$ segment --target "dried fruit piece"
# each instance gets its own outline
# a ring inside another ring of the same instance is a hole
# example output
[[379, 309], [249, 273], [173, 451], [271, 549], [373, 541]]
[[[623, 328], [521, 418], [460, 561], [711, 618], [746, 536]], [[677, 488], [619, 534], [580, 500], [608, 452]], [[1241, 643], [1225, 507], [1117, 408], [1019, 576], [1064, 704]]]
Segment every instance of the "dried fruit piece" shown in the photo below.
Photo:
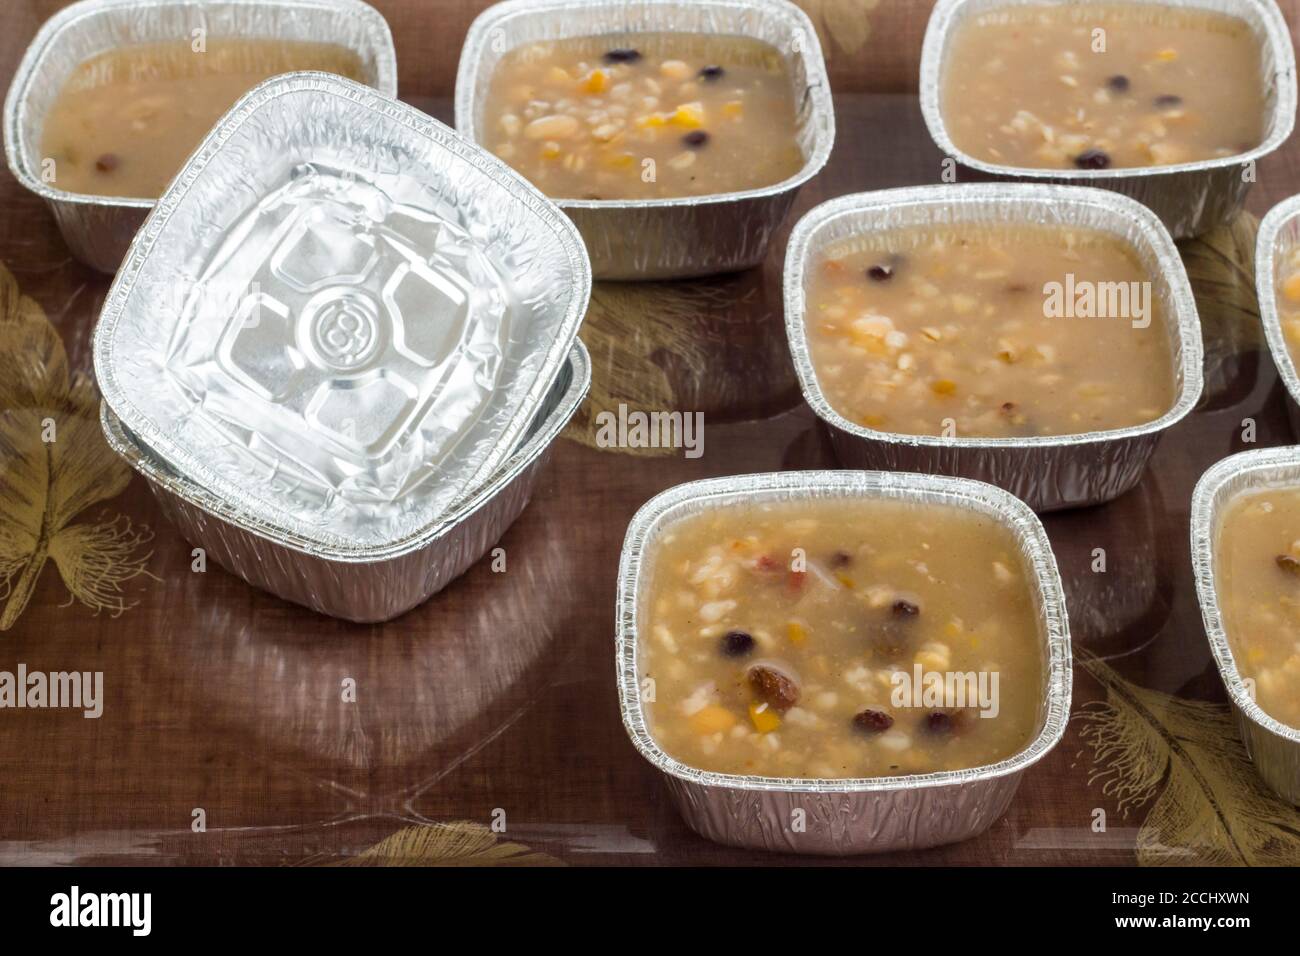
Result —
[[891, 610], [894, 617], [904, 619], [913, 618], [919, 615], [920, 609], [918, 605], [910, 601], [903, 599], [898, 599], [892, 605]]
[[878, 734], [888, 730], [894, 725], [894, 717], [882, 711], [870, 709], [865, 709], [853, 717], [852, 721], [854, 729], [865, 734]]
[[1075, 157], [1074, 163], [1077, 168], [1098, 170], [1109, 168], [1111, 161], [1109, 155], [1101, 149], [1089, 149]]
[[940, 735], [947, 735], [952, 733], [954, 729], [954, 721], [951, 715], [943, 711], [933, 711], [924, 717], [924, 725], [926, 730], [933, 734]]
[[1154, 100], [1154, 104], [1157, 109], [1166, 110], [1175, 109], [1182, 106], [1183, 100], [1181, 96], [1170, 94], [1164, 94], [1159, 96]]
[[1300, 576], [1300, 561], [1288, 554], [1281, 554], [1276, 557], [1275, 562], [1280, 569], [1293, 575]]
[[755, 639], [745, 631], [734, 630], [726, 633], [720, 641], [720, 648], [723, 655], [729, 657], [740, 657], [748, 654], [755, 648]]
[[725, 74], [724, 68], [718, 65], [707, 65], [699, 70], [697, 76], [702, 80], [706, 82], [715, 82], [721, 79]]
[[683, 144], [689, 148], [694, 149], [698, 149], [704, 146], [709, 142], [710, 136], [706, 131], [698, 129], [685, 134], [682, 138]]
[[630, 48], [616, 48], [608, 51], [602, 56], [603, 61], [608, 64], [623, 63], [634, 63], [642, 59], [642, 55], [638, 50]]
[[120, 161], [118, 156], [113, 153], [104, 153], [95, 160], [95, 168], [100, 172], [104, 173], [114, 171], [119, 165]]
[[791, 677], [773, 667], [757, 664], [748, 671], [748, 681], [756, 697], [778, 713], [783, 714], [799, 701], [799, 688]]
[[1109, 77], [1106, 81], [1106, 87], [1113, 92], [1122, 93], [1127, 92], [1130, 87], [1130, 82], [1127, 76], [1121, 74], [1117, 74]]
[[868, 278], [874, 281], [886, 281], [892, 278], [894, 274], [894, 270], [892, 266], [884, 264], [874, 264], [865, 271]]

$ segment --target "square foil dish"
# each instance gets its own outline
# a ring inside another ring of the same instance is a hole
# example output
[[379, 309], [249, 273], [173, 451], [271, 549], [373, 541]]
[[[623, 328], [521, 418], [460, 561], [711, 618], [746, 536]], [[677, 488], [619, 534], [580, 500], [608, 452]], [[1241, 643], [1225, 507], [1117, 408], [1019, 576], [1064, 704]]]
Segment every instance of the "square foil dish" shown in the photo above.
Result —
[[[847, 467], [945, 474], [984, 480], [1012, 492], [1039, 512], [1092, 505], [1111, 500], [1138, 483], [1163, 431], [1182, 419], [1196, 404], [1202, 392], [1202, 338], [1194, 298], [1177, 248], [1152, 212], [1132, 199], [1106, 190], [1038, 184], [990, 183], [901, 188], [846, 196], [815, 207], [795, 225], [787, 250], [784, 279], [786, 327], [793, 360], [806, 401], [828, 427], [840, 462]], [[1133, 248], [1150, 278], [1152, 301], [1158, 302], [1170, 343], [1175, 378], [1174, 405], [1159, 418], [1137, 426], [1076, 434], [1005, 438], [947, 437], [886, 432], [852, 422], [830, 406], [819, 382], [806, 339], [805, 277], [822, 250], [834, 243], [879, 230], [954, 223], [1071, 226], [1088, 228], [1115, 236]]]
[[1216, 578], [1217, 544], [1221, 518], [1231, 501], [1240, 494], [1272, 487], [1300, 487], [1300, 447], [1254, 449], [1222, 459], [1204, 473], [1196, 486], [1191, 503], [1191, 545], [1197, 592], [1207, 637], [1234, 712], [1241, 739], [1260, 776], [1279, 796], [1293, 804], [1300, 805], [1300, 731], [1269, 716], [1254, 700], [1236, 664], [1219, 605]]
[[826, 165], [834, 139], [834, 114], [828, 77], [816, 31], [801, 9], [784, 0], [642, 0], [632, 3], [595, 0], [510, 0], [490, 6], [470, 26], [459, 62], [455, 99], [455, 127], [472, 141], [481, 142], [482, 112], [491, 77], [505, 52], [531, 42], [592, 35], [661, 32], [743, 36], [768, 42], [784, 54], [795, 86], [796, 121], [804, 165], [797, 174], [779, 183], [758, 189], [702, 196], [632, 200], [553, 200], [575, 221], [586, 244], [595, 278], [622, 280], [683, 278], [735, 271], [758, 265], [789, 211], [800, 187]]
[[1300, 437], [1300, 376], [1283, 330], [1278, 302], [1278, 291], [1284, 278], [1285, 260], [1289, 253], [1300, 247], [1300, 196], [1294, 196], [1273, 207], [1261, 221], [1257, 235], [1255, 261], [1257, 297], [1260, 317], [1273, 362], [1289, 396], [1286, 408], [1293, 433]]
[[[1042, 524], [1024, 504], [1000, 489], [980, 482], [912, 474], [813, 471], [762, 474], [701, 480], [673, 487], [647, 502], [630, 522], [620, 561], [617, 616], [616, 667], [622, 717], [628, 733], [640, 754], [662, 773], [674, 801], [689, 827], [704, 837], [728, 845], [802, 854], [845, 855], [916, 849], [960, 841], [982, 833], [1007, 810], [1025, 770], [1051, 750], [1064, 734], [1070, 708], [1072, 679], [1069, 625], [1057, 566]], [[847, 778], [783, 778], [715, 773], [686, 765], [664, 752], [649, 730], [638, 655], [645, 599], [658, 537], [678, 519], [735, 505], [819, 499], [892, 500], [955, 506], [984, 515], [1014, 532], [1034, 595], [1040, 626], [1044, 674], [1038, 731], [1024, 750], [998, 763], [969, 769], [889, 777]], [[805, 811], [806, 831], [795, 833], [789, 825], [795, 808]]]
[[586, 349], [577, 341], [520, 445], [491, 478], [456, 504], [438, 524], [409, 539], [382, 549], [324, 549], [261, 524], [256, 517], [172, 470], [119, 421], [106, 404], [101, 405], [101, 421], [108, 444], [148, 481], [163, 513], [190, 543], [204, 549], [210, 558], [254, 586], [327, 615], [360, 622], [386, 621], [425, 601], [478, 561], [498, 541], [528, 503], [553, 445], [587, 394], [592, 374]]
[[1092, 186], [1113, 190], [1135, 198], [1153, 210], [1175, 239], [1200, 235], [1230, 220], [1241, 208], [1254, 177], [1255, 162], [1278, 148], [1292, 134], [1297, 106], [1296, 63], [1288, 26], [1273, 0], [1121, 0], [1128, 5], [1154, 4], [1223, 13], [1247, 22], [1260, 45], [1266, 110], [1264, 140], [1253, 149], [1231, 156], [1163, 166], [1114, 168], [1100, 170], [1032, 168], [993, 163], [968, 155], [951, 141], [942, 113], [941, 102], [946, 51], [956, 29], [967, 20], [993, 10], [1017, 6], [1054, 6], [1066, 3], [1084, 8], [1089, 2], [1115, 3], [1107, 0], [938, 0], [930, 16], [923, 44], [918, 85], [922, 111], [929, 133], [940, 150], [978, 177]]
[[571, 350], [590, 292], [590, 272], [578, 232], [564, 215], [511, 170], [432, 118], [362, 85], [323, 73], [289, 73], [267, 81], [242, 98], [208, 135], [142, 226], [106, 298], [94, 336], [95, 371], [104, 399], [125, 426], [170, 468], [269, 528], [328, 553], [398, 548], [441, 523], [454, 504], [486, 482], [514, 450]]
[[109, 275], [117, 270], [136, 231], [155, 203], [154, 199], [88, 195], [65, 191], [41, 179], [41, 142], [45, 118], [69, 75], [85, 60], [121, 46], [189, 38], [200, 27], [215, 37], [260, 38], [333, 43], [349, 48], [360, 57], [367, 84], [390, 96], [396, 96], [396, 63], [393, 42], [386, 22], [376, 10], [359, 0], [216, 0], [200, 4], [187, 0], [83, 0], [60, 11], [43, 24], [21, 60], [4, 103], [5, 154], [11, 172], [23, 186], [46, 201], [74, 258]]

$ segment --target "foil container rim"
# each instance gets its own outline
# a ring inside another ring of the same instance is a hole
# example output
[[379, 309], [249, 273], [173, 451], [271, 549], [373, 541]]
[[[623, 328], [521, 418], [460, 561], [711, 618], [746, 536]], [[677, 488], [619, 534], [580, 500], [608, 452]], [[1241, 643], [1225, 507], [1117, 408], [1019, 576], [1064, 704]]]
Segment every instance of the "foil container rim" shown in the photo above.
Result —
[[[1193, 492], [1190, 517], [1190, 536], [1197, 594], [1207, 639], [1221, 678], [1232, 704], [1251, 722], [1277, 736], [1300, 744], [1300, 729], [1283, 723], [1265, 712], [1248, 692], [1232, 651], [1219, 605], [1215, 579], [1217, 573], [1215, 552], [1216, 523], [1223, 506], [1217, 500], [1225, 484], [1234, 479], [1259, 475], [1262, 481], [1256, 488], [1269, 487], [1263, 474], [1284, 468], [1293, 472], [1295, 485], [1300, 488], [1300, 446], [1283, 446], [1249, 450], [1219, 460], [1203, 473]], [[1244, 488], [1230, 494], [1230, 500], [1254, 488]]]
[[346, 549], [330, 548], [294, 538], [280, 529], [268, 526], [253, 515], [241, 509], [183, 475], [169, 473], [154, 460], [150, 450], [125, 433], [126, 426], [105, 400], [100, 405], [101, 428], [110, 447], [150, 483], [162, 485], [170, 493], [214, 518], [256, 537], [295, 552], [336, 562], [352, 564], [394, 559], [426, 547], [443, 534], [489, 504], [520, 473], [528, 467], [556, 441], [588, 393], [592, 376], [590, 356], [582, 341], [576, 338], [566, 360], [573, 374], [570, 383], [541, 428], [515, 452], [485, 485], [472, 489], [436, 523], [401, 541], [386, 546]]
[[[1201, 397], [1203, 386], [1203, 344], [1194, 295], [1174, 242], [1155, 214], [1142, 203], [1121, 194], [1099, 188], [1040, 183], [999, 182], [912, 186], [850, 194], [816, 205], [795, 224], [788, 241], [783, 280], [786, 331], [793, 362], [806, 401], [821, 420], [855, 437], [902, 446], [960, 449], [1018, 449], [1074, 446], [1133, 439], [1166, 430], [1189, 414]], [[1181, 385], [1172, 408], [1152, 421], [1128, 427], [1070, 434], [1002, 438], [922, 435], [883, 431], [850, 421], [832, 407], [822, 391], [806, 340], [806, 310], [804, 281], [817, 232], [837, 218], [868, 210], [885, 211], [894, 206], [928, 206], [947, 208], [961, 202], [1052, 203], [1054, 207], [1102, 208], [1134, 218], [1156, 259], [1160, 273], [1169, 284], [1174, 315], [1165, 319], [1176, 326], [1182, 359], [1174, 368], [1181, 373]]]
[[[660, 771], [697, 786], [759, 792], [842, 793], [892, 792], [965, 785], [1019, 773], [1044, 757], [1061, 740], [1068, 724], [1073, 681], [1070, 635], [1063, 588], [1051, 546], [1040, 520], [1025, 503], [1007, 491], [977, 480], [899, 472], [824, 470], [820, 471], [774, 472], [703, 479], [673, 486], [645, 502], [632, 518], [623, 544], [618, 571], [615, 659], [620, 709], [624, 727], [640, 755]], [[1042, 609], [1045, 695], [1042, 728], [1020, 752], [995, 763], [968, 769], [899, 776], [850, 778], [806, 778], [727, 774], [695, 768], [667, 754], [650, 733], [643, 708], [637, 660], [639, 581], [642, 559], [662, 519], [683, 506], [710, 500], [791, 496], [808, 492], [857, 492], [863, 497], [887, 497], [981, 507], [1014, 531], [1030, 563]]]
[[1300, 375], [1282, 332], [1279, 312], [1277, 306], [1275, 273], [1278, 245], [1282, 232], [1300, 213], [1300, 194], [1278, 202], [1261, 220], [1258, 230], [1255, 249], [1255, 285], [1260, 318], [1273, 362], [1291, 400], [1300, 405]]
[[[105, 297], [93, 336], [94, 367], [102, 395], [118, 417], [157, 452], [177, 456], [181, 450], [132, 401], [121, 387], [116, 374], [114, 332], [128, 302], [136, 280], [146, 264], [162, 229], [178, 209], [210, 161], [221, 152], [226, 141], [266, 105], [278, 97], [304, 91], [336, 96], [402, 125], [411, 133], [450, 152], [457, 162], [468, 163], [530, 210], [551, 232], [569, 263], [573, 283], [558, 334], [550, 344], [533, 383], [513, 416], [511, 428], [499, 438], [493, 468], [480, 467], [478, 474], [484, 481], [509, 455], [512, 444], [527, 426], [568, 353], [587, 308], [592, 280], [590, 262], [576, 225], [524, 178], [449, 127], [408, 104], [363, 85], [317, 70], [285, 73], [266, 80], [240, 98], [206, 136], [141, 225]], [[196, 481], [217, 493], [227, 482], [213, 479], [210, 468], [195, 460], [188, 464]], [[341, 541], [322, 536], [316, 544], [345, 551]], [[378, 544], [377, 548], [399, 546], [413, 535]], [[434, 514], [426, 527], [439, 525], [441, 515]]]
[[[781, 13], [796, 24], [804, 39], [798, 50], [808, 72], [808, 94], [812, 99], [811, 121], [819, 126], [815, 150], [797, 173], [775, 184], [747, 190], [692, 196], [612, 200], [550, 199], [562, 209], [609, 210], [711, 206], [768, 198], [797, 189], [818, 174], [829, 160], [834, 143], [836, 127], [828, 73], [818, 35], [806, 13], [788, 0], [692, 0], [690, 6], [764, 10]], [[454, 119], [456, 129], [473, 142], [478, 143], [474, 112], [480, 90], [475, 79], [482, 50], [492, 41], [492, 34], [501, 20], [518, 15], [585, 9], [597, 5], [589, 0], [504, 0], [488, 7], [478, 15], [471, 25], [462, 48], [456, 81]], [[669, 8], [682, 6], [685, 0], [637, 0], [640, 6]]]
[[[202, 7], [202, 0], [79, 0], [58, 11], [43, 22], [21, 59], [5, 98], [3, 124], [6, 161], [12, 175], [29, 191], [48, 201], [79, 205], [90, 205], [110, 208], [149, 209], [156, 205], [157, 199], [110, 196], [71, 192], [44, 182], [34, 172], [21, 130], [29, 91], [46, 57], [63, 31], [89, 16], [115, 9], [133, 12], [150, 7]], [[395, 47], [386, 19], [365, 0], [220, 0], [224, 4], [235, 6], [297, 8], [351, 12], [364, 20], [376, 43], [377, 72], [375, 90], [396, 98], [397, 74]]]
[[[929, 19], [922, 44], [919, 84], [921, 113], [932, 140], [942, 152], [966, 167], [997, 176], [1077, 182], [1083, 184], [1131, 178], [1151, 178], [1176, 174], [1205, 172], [1253, 162], [1278, 149], [1294, 130], [1297, 106], [1296, 58], [1285, 19], [1272, 0], [1228, 0], [1229, 4], [1246, 5], [1259, 12], [1265, 29], [1265, 42], [1275, 57], [1276, 100], [1271, 116], [1273, 130], [1259, 145], [1234, 155], [1183, 163], [1149, 167], [1119, 167], [1097, 170], [1040, 168], [988, 162], [970, 155], [953, 143], [942, 115], [940, 100], [943, 53], [951, 31], [961, 20], [963, 6], [983, 0], [937, 0]], [[991, 6], [1055, 6], [1091, 2], [1103, 3], [1107, 0], [1004, 0]], [[1192, 0], [1127, 0], [1127, 2], [1178, 6], [1201, 7], [1205, 4]]]

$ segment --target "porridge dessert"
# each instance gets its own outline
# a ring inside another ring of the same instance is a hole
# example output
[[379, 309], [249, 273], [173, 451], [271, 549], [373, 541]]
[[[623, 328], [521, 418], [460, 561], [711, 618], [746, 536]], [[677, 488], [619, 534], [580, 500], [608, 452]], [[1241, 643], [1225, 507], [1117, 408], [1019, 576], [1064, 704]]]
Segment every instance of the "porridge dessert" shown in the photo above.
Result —
[[1265, 104], [1260, 44], [1246, 21], [1216, 12], [1152, 4], [1018, 5], [992, 9], [955, 28], [944, 62], [941, 108], [952, 143], [970, 155], [988, 162], [1021, 167], [1094, 169], [1161, 166], [1235, 155], [1259, 146], [1264, 134]]
[[1224, 626], [1241, 677], [1253, 682], [1255, 700], [1264, 711], [1280, 722], [1300, 729], [1300, 487], [1246, 493], [1228, 506], [1220, 522], [1217, 542], [1215, 583]]
[[654, 697], [647, 714], [651, 733], [667, 753], [689, 766], [731, 774], [815, 778], [892, 776], [977, 767], [1011, 757], [1028, 745], [1039, 725], [1045, 666], [1031, 579], [1010, 529], [964, 508], [889, 500], [828, 500], [774, 505], [736, 504], [678, 520], [657, 539], [639, 625], [639, 662], [643, 679], [653, 679]]
[[45, 118], [42, 134], [42, 156], [55, 162], [55, 186], [71, 192], [96, 195], [157, 199], [212, 125], [245, 93], [270, 76], [301, 70], [325, 71], [360, 81], [363, 67], [356, 53], [336, 44], [265, 40], [208, 38], [204, 52], [195, 52], [188, 40], [126, 46], [95, 56], [75, 68]]
[[550, 197], [564, 199], [648, 199], [724, 193], [771, 186], [797, 174], [804, 162], [798, 143], [792, 79], [780, 51], [768, 44], [744, 37], [649, 33], [562, 39], [531, 44], [506, 53], [493, 74], [483, 111], [481, 142]]
[[952, 437], [1020, 437], [1073, 434], [1126, 427], [1152, 421], [1171, 409], [1175, 396], [1172, 348], [1160, 309], [1134, 249], [1114, 236], [1086, 229], [1027, 225], [959, 225], [873, 232], [829, 247], [809, 269], [805, 323], [812, 363], [828, 403], [847, 420], [884, 432]]
[[1275, 293], [1275, 298], [1280, 327], [1293, 363], [1300, 367], [1300, 244], [1279, 255], [1277, 270], [1279, 277]]

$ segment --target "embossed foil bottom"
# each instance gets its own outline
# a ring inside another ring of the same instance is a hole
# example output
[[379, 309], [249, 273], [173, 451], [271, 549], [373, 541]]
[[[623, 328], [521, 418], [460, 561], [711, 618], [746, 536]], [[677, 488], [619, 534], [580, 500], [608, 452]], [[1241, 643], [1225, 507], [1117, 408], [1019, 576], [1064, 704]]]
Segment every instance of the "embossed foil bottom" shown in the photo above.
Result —
[[1255, 262], [1257, 298], [1260, 318], [1273, 362], [1289, 396], [1286, 407], [1293, 435], [1300, 437], [1300, 377], [1282, 328], [1277, 303], [1277, 291], [1282, 280], [1281, 270], [1286, 255], [1300, 244], [1300, 196], [1294, 196], [1273, 207], [1261, 222], [1257, 236]]
[[1300, 730], [1282, 723], [1265, 713], [1250, 695], [1238, 669], [1220, 610], [1216, 580], [1216, 553], [1220, 519], [1231, 501], [1242, 493], [1273, 487], [1300, 487], [1300, 447], [1258, 449], [1233, 455], [1216, 463], [1204, 473], [1194, 490], [1191, 507], [1191, 546], [1197, 592], [1208, 642], [1231, 702], [1241, 738], [1260, 776], [1279, 796], [1293, 804], [1300, 805]]
[[318, 71], [272, 77], [242, 98], [212, 129], [148, 216], [106, 298], [95, 333], [95, 371], [104, 399], [127, 427], [174, 470], [286, 534], [335, 550], [394, 547], [436, 525], [449, 508], [498, 469], [529, 425], [571, 348], [591, 290], [588, 260], [575, 226], [552, 204], [509, 168], [427, 115], [359, 84]]
[[[962, 840], [983, 832], [1006, 810], [1025, 770], [1049, 752], [1063, 735], [1069, 715], [1072, 681], [1069, 625], [1057, 566], [1042, 525], [1025, 504], [998, 488], [978, 482], [913, 474], [813, 471], [716, 478], [679, 485], [649, 500], [630, 521], [620, 561], [615, 662], [623, 724], [643, 757], [664, 774], [671, 796], [689, 826], [703, 836], [727, 845], [802, 854], [847, 855], [923, 848]], [[760, 777], [716, 773], [685, 765], [662, 751], [650, 732], [644, 706], [638, 652], [642, 618], [643, 583], [659, 532], [680, 517], [743, 503], [833, 498], [865, 499], [888, 498], [953, 505], [981, 513], [1013, 529], [1033, 583], [1044, 657], [1044, 683], [1038, 733], [1023, 751], [996, 764], [971, 769], [892, 777], [833, 779]], [[798, 833], [791, 825], [796, 808], [805, 812], [805, 830]]]
[[173, 471], [123, 426], [104, 403], [100, 417], [109, 444], [147, 479], [162, 511], [192, 545], [204, 548], [208, 557], [253, 585], [324, 614], [359, 622], [386, 621], [427, 600], [483, 557], [527, 506], [552, 444], [580, 406], [590, 386], [591, 368], [585, 348], [577, 341], [524, 441], [496, 475], [453, 510], [444, 523], [395, 553], [388, 549], [342, 553], [323, 551], [260, 525], [256, 519]]
[[73, 256], [93, 268], [114, 274], [155, 200], [83, 195], [67, 192], [42, 181], [40, 143], [45, 116], [73, 70], [89, 58], [124, 45], [191, 38], [193, 31], [201, 26], [212, 36], [326, 42], [344, 46], [360, 55], [366, 83], [389, 96], [396, 96], [396, 62], [392, 39], [382, 15], [360, 0], [215, 0], [201, 4], [183, 0], [83, 0], [56, 13], [41, 28], [24, 55], [8, 91], [4, 111], [5, 150], [10, 172], [28, 189], [45, 199]]
[[569, 37], [638, 32], [676, 32], [744, 36], [771, 43], [786, 56], [795, 88], [799, 142], [806, 164], [794, 177], [765, 188], [710, 196], [639, 200], [554, 200], [579, 227], [597, 279], [621, 280], [683, 278], [740, 270], [758, 265], [789, 210], [800, 187], [826, 164], [834, 139], [834, 115], [828, 78], [817, 33], [801, 9], [783, 0], [636, 0], [630, 3], [607, 0], [509, 0], [490, 7], [473, 22], [462, 50], [456, 85], [455, 120], [457, 130], [476, 142], [481, 141], [482, 111], [492, 73], [504, 53], [526, 43]]
[[[995, 183], [913, 187], [846, 196], [815, 207], [796, 224], [787, 247], [784, 280], [786, 327], [793, 360], [807, 402], [829, 429], [839, 461], [849, 467], [954, 475], [986, 481], [1010, 491], [1039, 512], [1104, 503], [1132, 488], [1140, 479], [1163, 431], [1185, 417], [1200, 398], [1203, 383], [1201, 333], [1193, 294], [1175, 245], [1154, 215], [1135, 201], [1106, 190], [1038, 184]], [[954, 222], [996, 224], [1029, 223], [1089, 228], [1111, 234], [1133, 247], [1151, 279], [1153, 300], [1159, 303], [1173, 354], [1175, 404], [1153, 422], [1126, 428], [1067, 435], [1018, 438], [973, 438], [906, 435], [878, 430], [852, 422], [836, 411], [824, 397], [808, 347], [805, 323], [805, 276], [823, 248], [834, 242], [871, 231]]]
[[966, 154], [952, 142], [943, 119], [941, 101], [945, 52], [955, 31], [964, 22], [987, 11], [1019, 5], [1047, 6], [1068, 3], [1084, 6], [1089, 2], [1114, 2], [1104, 0], [939, 0], [932, 11], [923, 44], [919, 82], [922, 113], [933, 141], [946, 154], [957, 161], [966, 178], [1007, 180], [1100, 187], [1126, 195], [1151, 208], [1175, 239], [1200, 235], [1228, 221], [1241, 209], [1254, 177], [1246, 174], [1259, 159], [1275, 151], [1288, 138], [1294, 126], [1297, 100], [1295, 57], [1287, 24], [1272, 0], [1125, 0], [1136, 5], [1156, 3], [1231, 15], [1248, 23], [1261, 44], [1266, 116], [1264, 140], [1258, 147], [1234, 156], [1164, 167], [1090, 170], [1017, 167], [986, 162]]

